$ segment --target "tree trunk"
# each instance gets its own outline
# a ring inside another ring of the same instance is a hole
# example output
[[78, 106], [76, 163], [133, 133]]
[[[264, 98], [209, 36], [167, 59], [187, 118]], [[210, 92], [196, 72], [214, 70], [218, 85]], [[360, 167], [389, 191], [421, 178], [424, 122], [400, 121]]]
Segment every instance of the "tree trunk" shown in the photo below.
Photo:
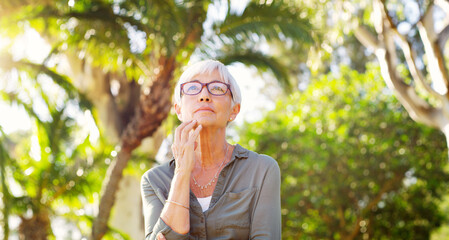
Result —
[[0, 182], [2, 191], [1, 192], [1, 202], [0, 204], [3, 205], [2, 214], [3, 214], [2, 218], [3, 235], [3, 239], [5, 240], [9, 239], [9, 234], [10, 230], [9, 225], [9, 217], [11, 202], [11, 197], [9, 193], [9, 189], [7, 185], [6, 175], [6, 171], [5, 167], [8, 163], [6, 162], [10, 159], [6, 150], [6, 148], [4, 144], [4, 138], [0, 138]]
[[171, 105], [171, 94], [172, 90], [170, 84], [171, 79], [175, 68], [175, 58], [162, 58], [159, 63], [162, 70], [148, 90], [141, 93], [140, 105], [136, 110], [133, 118], [126, 128], [121, 137], [121, 149], [117, 157], [109, 167], [104, 183], [104, 190], [100, 202], [98, 215], [94, 221], [92, 229], [92, 234], [91, 239], [98, 240], [102, 238], [107, 231], [108, 227], [108, 220], [110, 216], [111, 209], [115, 201], [115, 194], [118, 188], [119, 183], [123, 175], [123, 171], [127, 165], [129, 159], [133, 150], [139, 146], [143, 138], [150, 136], [154, 133], [168, 115]]
[[51, 231], [50, 224], [50, 220], [47, 213], [40, 213], [36, 215], [29, 219], [22, 217], [21, 218], [21, 222], [19, 226], [19, 239], [22, 240], [46, 240], [48, 235]]
[[449, 153], [449, 120], [448, 122], [442, 129], [442, 131], [446, 139], [446, 141], [448, 149], [448, 155]]
[[[140, 192], [140, 178], [141, 177], [127, 174], [125, 174], [119, 184], [119, 188], [116, 194], [116, 200], [114, 205], [115, 211], [111, 215], [109, 222], [109, 226], [119, 231], [128, 235], [129, 239], [145, 239], [144, 226], [144, 218], [142, 212], [142, 200]], [[144, 141], [142, 145], [143, 148]]]
[[[64, 70], [70, 78], [74, 80], [73, 82], [79, 91], [86, 95], [89, 100], [93, 103], [97, 112], [99, 121], [99, 129], [106, 129], [109, 131], [102, 131], [102, 135], [107, 138], [109, 143], [120, 144], [120, 137], [127, 125], [131, 120], [133, 116], [135, 108], [139, 104], [140, 86], [136, 81], [127, 78], [124, 73], [105, 72], [99, 67], [95, 67], [90, 61], [83, 59], [79, 59], [76, 54], [69, 52], [65, 54], [67, 62], [70, 67]], [[115, 80], [119, 82], [119, 91], [115, 96], [111, 91], [111, 80]]]

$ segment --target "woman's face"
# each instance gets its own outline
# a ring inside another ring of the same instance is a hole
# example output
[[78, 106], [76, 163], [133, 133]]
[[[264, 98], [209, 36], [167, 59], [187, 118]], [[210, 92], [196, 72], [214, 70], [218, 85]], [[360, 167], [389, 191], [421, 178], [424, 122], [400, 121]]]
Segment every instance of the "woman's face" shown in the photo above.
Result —
[[[218, 96], [213, 95], [208, 91], [205, 85], [201, 90], [201, 92], [196, 95], [189, 95], [183, 94], [179, 105], [175, 103], [175, 109], [179, 119], [184, 122], [195, 120], [204, 127], [226, 127], [227, 123], [235, 119], [240, 109], [240, 104], [235, 104], [232, 108], [232, 97], [229, 89], [224, 95]], [[219, 72], [215, 70], [210, 73], [199, 74], [194, 76], [190, 81], [198, 81], [202, 83], [208, 83], [214, 81], [225, 82], [221, 78]]]

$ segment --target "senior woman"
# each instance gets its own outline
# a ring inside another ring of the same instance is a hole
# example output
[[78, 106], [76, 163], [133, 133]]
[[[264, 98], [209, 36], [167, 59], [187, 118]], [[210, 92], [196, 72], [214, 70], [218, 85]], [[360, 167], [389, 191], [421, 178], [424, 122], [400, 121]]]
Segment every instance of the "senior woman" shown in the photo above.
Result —
[[225, 140], [227, 124], [235, 119], [240, 110], [241, 96], [239, 88], [234, 79], [223, 64], [214, 60], [206, 60], [193, 65], [184, 72], [176, 86], [174, 95], [175, 101], [174, 108], [182, 124], [176, 128], [172, 148], [174, 159], [149, 170], [142, 176], [141, 185], [145, 223], [146, 239], [281, 239], [280, 186], [280, 171], [276, 161], [270, 157], [250, 151], [237, 144], [232, 146]]

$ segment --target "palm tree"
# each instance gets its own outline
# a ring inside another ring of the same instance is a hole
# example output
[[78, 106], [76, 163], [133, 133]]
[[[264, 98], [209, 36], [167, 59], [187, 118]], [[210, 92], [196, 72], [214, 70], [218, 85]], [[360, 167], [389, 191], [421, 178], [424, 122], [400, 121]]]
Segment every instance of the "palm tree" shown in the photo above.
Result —
[[[120, 2], [101, 0], [94, 1], [69, 1], [69, 6], [66, 1], [46, 2], [32, 9], [27, 8], [16, 15], [20, 19], [25, 19], [54, 45], [54, 53], [64, 53], [71, 65], [67, 73], [73, 83], [90, 98], [98, 110], [103, 126], [115, 134], [120, 151], [108, 170], [99, 206], [99, 213], [93, 224], [92, 239], [101, 239], [107, 230], [107, 223], [120, 179], [134, 149], [139, 146], [143, 138], [151, 136], [167, 116], [171, 107], [171, 95], [175, 77], [180, 74], [180, 67], [186, 65], [193, 53], [201, 58], [212, 57], [221, 60], [225, 63], [241, 62], [248, 65], [254, 65], [263, 70], [270, 70], [285, 89], [289, 89], [289, 72], [274, 56], [257, 50], [259, 45], [279, 41], [288, 41], [296, 43], [312, 42], [309, 25], [306, 19], [300, 18], [298, 7], [283, 1], [251, 1], [240, 14], [231, 8], [230, 1], [204, 1], [196, 0], [174, 1], [156, 0], [152, 1], [134, 0]], [[213, 19], [207, 16], [210, 6], [224, 9], [225, 15], [223, 19]], [[111, 84], [119, 87], [119, 91], [111, 92]], [[208, 28], [205, 23], [209, 23], [213, 27]]]
[[[90, 111], [91, 106], [64, 77], [43, 66], [20, 60], [9, 67], [21, 69], [20, 79], [8, 79], [18, 82], [15, 91], [0, 90], [0, 98], [5, 102], [21, 106], [35, 123], [31, 131], [23, 132], [16, 132], [8, 135], [2, 130], [0, 137], [0, 167], [3, 210], [3, 218], [4, 240], [9, 238], [9, 229], [8, 220], [10, 215], [18, 216], [21, 220], [18, 231], [19, 239], [45, 239], [52, 234], [50, 224], [50, 217], [59, 215], [55, 211], [58, 207], [65, 206], [72, 210], [66, 213], [66, 217], [76, 216], [74, 209], [83, 208], [78, 196], [90, 196], [100, 188], [101, 181], [94, 182], [95, 175], [104, 173], [98, 173], [99, 165], [104, 164], [104, 155], [91, 143], [87, 134], [78, 139], [81, 129], [76, 123], [74, 117], [74, 111]], [[18, 186], [22, 193], [18, 195], [12, 194], [11, 185], [14, 181], [17, 193]], [[43, 84], [39, 79], [53, 79], [53, 84]], [[40, 112], [34, 102], [40, 102]], [[38, 140], [33, 143], [32, 139]]]

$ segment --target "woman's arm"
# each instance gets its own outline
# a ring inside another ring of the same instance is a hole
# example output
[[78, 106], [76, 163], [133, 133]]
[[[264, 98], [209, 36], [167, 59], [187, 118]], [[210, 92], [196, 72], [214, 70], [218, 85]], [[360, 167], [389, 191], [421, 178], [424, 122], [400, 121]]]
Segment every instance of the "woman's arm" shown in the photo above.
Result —
[[175, 173], [172, 181], [170, 190], [167, 201], [162, 211], [160, 216], [162, 220], [176, 232], [181, 234], [185, 234], [189, 232], [190, 228], [189, 204], [190, 182], [190, 172], [182, 172]]
[[[161, 217], [161, 213], [165, 205], [157, 195], [155, 190], [152, 186], [147, 174], [142, 177], [141, 183], [141, 187], [143, 203], [143, 209], [145, 224], [145, 230], [146, 238], [144, 239], [150, 240], [157, 239], [156, 237], [160, 232], [168, 239], [188, 239], [188, 234], [180, 234], [175, 231], [168, 225], [163, 221]], [[165, 204], [166, 205], [170, 204]]]
[[187, 237], [186, 235], [190, 229], [189, 203], [190, 187], [190, 178], [194, 163], [194, 152], [195, 142], [202, 128], [200, 124], [194, 131], [193, 129], [196, 123], [195, 119], [194, 121], [183, 123], [175, 130], [175, 139], [172, 148], [176, 163], [176, 166], [167, 201], [164, 205], [158, 200], [149, 182], [147, 184], [142, 180], [142, 189], [144, 204], [144, 211], [146, 226], [150, 234], [146, 237], [153, 240], [157, 234], [162, 233], [168, 239], [172, 238], [168, 234], [173, 230], [175, 239]]
[[251, 226], [250, 239], [272, 239], [274, 240], [281, 239], [281, 213], [280, 190], [280, 169], [276, 161], [270, 161], [271, 165], [267, 171], [257, 199], [252, 218]]

